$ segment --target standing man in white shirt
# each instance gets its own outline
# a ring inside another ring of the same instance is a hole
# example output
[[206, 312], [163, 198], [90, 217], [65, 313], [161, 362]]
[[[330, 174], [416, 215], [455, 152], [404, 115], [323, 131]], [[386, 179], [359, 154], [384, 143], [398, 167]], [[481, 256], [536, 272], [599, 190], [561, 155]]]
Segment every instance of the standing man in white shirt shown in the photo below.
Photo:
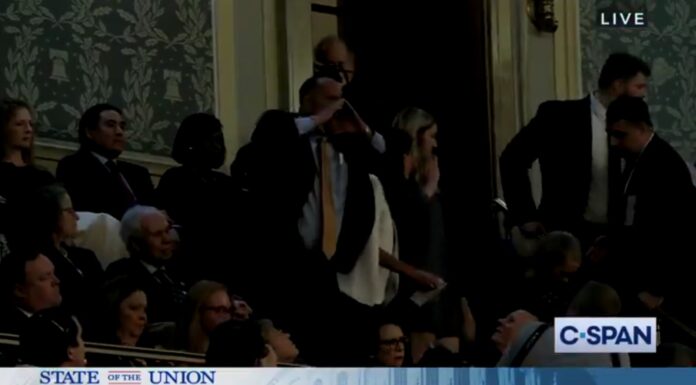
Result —
[[[581, 241], [586, 249], [598, 236], [605, 234], [608, 223], [610, 202], [615, 195], [609, 188], [609, 179], [621, 173], [620, 158], [609, 151], [609, 142], [606, 132], [605, 114], [609, 104], [621, 95], [645, 97], [647, 90], [647, 82], [651, 72], [649, 66], [641, 59], [626, 53], [613, 53], [606, 61], [601, 71], [597, 90], [581, 100], [559, 101], [549, 101], [541, 104], [535, 117], [508, 144], [500, 159], [500, 170], [505, 199], [514, 225], [519, 226], [524, 235], [531, 236], [554, 230], [572, 231]], [[534, 202], [528, 172], [535, 160], [540, 162], [542, 178], [542, 198], [538, 208]]]

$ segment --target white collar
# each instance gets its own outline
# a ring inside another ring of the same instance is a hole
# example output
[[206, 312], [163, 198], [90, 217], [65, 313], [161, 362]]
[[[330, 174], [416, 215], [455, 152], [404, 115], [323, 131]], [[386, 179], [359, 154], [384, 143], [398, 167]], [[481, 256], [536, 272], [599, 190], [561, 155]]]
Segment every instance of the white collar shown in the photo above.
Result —
[[653, 139], [655, 135], [655, 133], [653, 132], [647, 142], [643, 147], [641, 150], [640, 154], [642, 155], [645, 150], [651, 142]]
[[155, 266], [141, 260], [140, 259], [140, 263], [147, 269], [150, 274], [154, 274], [160, 268], [155, 267]]
[[[105, 157], [93, 151], [92, 150], [92, 155], [96, 157], [103, 165], [107, 165], [105, 164], [110, 160]], [[115, 158], [111, 161], [116, 162]]]
[[25, 315], [28, 317], [26, 318], [31, 318], [33, 315], [34, 314], [27, 311], [21, 307], [18, 306], [17, 309]]
[[605, 120], [606, 118], [606, 113], [607, 109], [601, 102], [597, 96], [598, 92], [599, 91], [596, 91], [592, 93], [591, 92], [590, 97], [591, 107], [592, 113], [597, 115], [600, 119]]

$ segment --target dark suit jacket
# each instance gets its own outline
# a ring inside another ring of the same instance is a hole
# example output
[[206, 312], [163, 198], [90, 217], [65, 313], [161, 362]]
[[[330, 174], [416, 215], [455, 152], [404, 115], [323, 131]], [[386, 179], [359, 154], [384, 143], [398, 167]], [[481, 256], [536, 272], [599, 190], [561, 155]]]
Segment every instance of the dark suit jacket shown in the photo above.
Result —
[[296, 312], [296, 298], [317, 298], [322, 295], [328, 298], [337, 293], [336, 272], [350, 271], [367, 241], [374, 223], [374, 197], [371, 182], [359, 157], [345, 154], [345, 160], [349, 164], [348, 187], [341, 231], [339, 235], [336, 254], [329, 261], [320, 250], [306, 250], [298, 229], [298, 220], [317, 176], [317, 168], [308, 136], [300, 136], [294, 120], [298, 116], [282, 111], [272, 110], [264, 113], [257, 124], [251, 141], [238, 156], [233, 167], [234, 175], [242, 177], [254, 215], [247, 222], [255, 229], [250, 241], [253, 250], [263, 249], [263, 253], [255, 253], [257, 276], [268, 277], [259, 281], [252, 302], [269, 303], [270, 310], [279, 317]]
[[168, 169], [160, 180], [156, 190], [156, 199], [158, 207], [167, 211], [168, 215], [181, 227], [179, 231], [182, 240], [183, 256], [179, 261], [182, 265], [180, 271], [186, 274], [185, 280], [192, 284], [202, 279], [213, 280], [231, 284], [228, 288], [238, 294], [239, 277], [231, 277], [240, 271], [233, 265], [239, 263], [245, 248], [240, 244], [245, 238], [244, 231], [248, 225], [244, 211], [246, 207], [243, 195], [231, 177], [213, 170], [201, 170], [190, 167], [182, 166]]
[[[692, 182], [690, 173], [685, 162], [669, 144], [655, 135], [635, 164], [635, 167], [618, 210], [614, 211], [619, 214], [614, 220], [614, 234], [618, 234], [617, 244], [622, 256], [620, 269], [628, 280], [627, 288], [635, 292], [646, 290], [654, 294], [664, 296], [671, 301], [682, 299], [693, 300], [692, 282], [695, 264], [693, 236], [696, 232], [696, 189]], [[632, 225], [625, 222], [626, 216], [630, 217], [628, 203], [634, 201]], [[623, 180], [629, 179], [626, 175]]]
[[[296, 241], [300, 240], [296, 224], [302, 213], [302, 209], [313, 186], [317, 173], [317, 168], [308, 136], [300, 136], [294, 122], [295, 115], [281, 111], [267, 111], [261, 118], [251, 139], [257, 151], [256, 177], [252, 177], [256, 195], [262, 198], [264, 203], [277, 214], [284, 227], [282, 231], [293, 236]], [[366, 165], [358, 155], [367, 148], [355, 148], [351, 154], [345, 154], [345, 158], [349, 165], [348, 187], [342, 225], [338, 240], [337, 251], [330, 263], [340, 272], [349, 272], [363, 249], [371, 232], [374, 220], [374, 196]]]
[[[119, 220], [128, 208], [130, 199], [126, 195], [121, 187], [105, 166], [88, 150], [82, 149], [76, 153], [63, 158], [58, 164], [56, 172], [57, 179], [63, 183], [71, 196], [75, 210], [110, 214]], [[152, 198], [154, 188], [148, 170], [141, 166], [118, 160], [117, 164], [121, 173], [127, 181], [139, 203], [148, 203]]]
[[[549, 101], [541, 104], [535, 116], [512, 140], [505, 149], [500, 159], [501, 180], [505, 198], [513, 224], [521, 224], [531, 221], [540, 221], [551, 229], [571, 230], [582, 223], [585, 209], [587, 205], [591, 179], [592, 155], [592, 129], [590, 96], [580, 100], [564, 101]], [[542, 199], [537, 210], [532, 194], [531, 185], [528, 173], [533, 163], [538, 158], [542, 176]], [[609, 166], [610, 176], [620, 173], [620, 163], [616, 154], [610, 152]]]
[[98, 290], [103, 283], [104, 275], [103, 269], [95, 254], [90, 250], [77, 247], [65, 246], [68, 257], [63, 256], [60, 252], [54, 248], [44, 250], [44, 254], [51, 260], [55, 268], [55, 273], [60, 281], [60, 288], [63, 299], [62, 306], [78, 317], [84, 326], [91, 321], [90, 312], [97, 299]]
[[110, 280], [117, 277], [126, 276], [139, 284], [147, 296], [148, 308], [148, 322], [152, 323], [157, 322], [171, 322], [176, 321], [179, 317], [179, 313], [182, 309], [182, 304], [186, 295], [185, 286], [171, 270], [166, 270], [169, 277], [174, 281], [173, 284], [167, 284], [159, 281], [137, 258], [124, 258], [114, 262], [107, 267], [106, 274], [106, 278]]
[[14, 305], [8, 305], [3, 307], [0, 318], [0, 333], [19, 334], [23, 326], [29, 318]]

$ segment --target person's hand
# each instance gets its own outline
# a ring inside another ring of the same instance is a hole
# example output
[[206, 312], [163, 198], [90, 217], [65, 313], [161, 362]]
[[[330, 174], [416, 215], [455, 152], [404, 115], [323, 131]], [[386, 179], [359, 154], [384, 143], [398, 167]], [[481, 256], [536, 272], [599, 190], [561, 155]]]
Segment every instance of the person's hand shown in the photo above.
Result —
[[275, 351], [271, 345], [267, 344], [266, 345], [266, 349], [267, 353], [265, 357], [261, 358], [260, 363], [260, 367], [277, 367], [278, 365], [278, 357]]
[[542, 223], [538, 222], [528, 222], [519, 227], [522, 235], [526, 238], [538, 238], [545, 234], [546, 231]]
[[416, 269], [410, 274], [410, 278], [416, 282], [419, 286], [430, 289], [434, 289], [444, 284], [445, 283], [443, 279], [436, 275], [423, 270]]
[[232, 319], [241, 321], [248, 320], [253, 312], [253, 309], [249, 306], [247, 302], [241, 299], [237, 298], [233, 300], [232, 313]]
[[426, 167], [425, 180], [425, 184], [423, 188], [424, 192], [428, 198], [432, 197], [438, 190], [440, 174], [439, 167], [439, 162], [437, 157], [433, 156], [428, 162]]
[[643, 304], [650, 310], [654, 310], [659, 307], [660, 307], [664, 300], [664, 297], [656, 296], [646, 291], [644, 291], [640, 293], [639, 292], [638, 297]]
[[318, 128], [330, 121], [333, 117], [336, 112], [342, 109], [345, 102], [345, 99], [340, 99], [327, 107], [323, 109], [316, 114], [312, 116], [312, 117]]
[[361, 131], [362, 132], [371, 137], [372, 133], [372, 132], [365, 122], [362, 119], [353, 106], [346, 100], [345, 103], [346, 107], [351, 111]]

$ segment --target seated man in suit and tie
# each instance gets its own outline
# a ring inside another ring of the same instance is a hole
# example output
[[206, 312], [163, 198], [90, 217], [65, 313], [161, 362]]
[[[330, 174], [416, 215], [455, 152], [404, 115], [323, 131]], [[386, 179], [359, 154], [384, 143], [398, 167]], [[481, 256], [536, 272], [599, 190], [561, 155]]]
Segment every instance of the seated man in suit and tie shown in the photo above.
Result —
[[130, 277], [142, 287], [148, 299], [148, 321], [153, 322], [168, 322], [177, 320], [187, 293], [184, 285], [167, 266], [173, 256], [174, 248], [174, 242], [170, 234], [171, 226], [167, 217], [159, 209], [149, 206], [134, 206], [124, 214], [121, 226], [121, 236], [130, 253], [130, 257], [118, 260], [110, 265], [106, 271], [107, 280], [122, 276]]
[[[618, 172], [618, 159], [610, 154], [605, 127], [606, 108], [611, 101], [622, 95], [644, 97], [647, 90], [647, 80], [651, 73], [647, 64], [637, 57], [624, 53], [615, 53], [610, 56], [603, 66], [599, 78], [597, 91], [580, 100], [550, 101], [541, 104], [535, 116], [512, 140], [505, 149], [500, 159], [500, 171], [503, 190], [513, 224], [524, 234], [537, 235], [546, 231], [562, 230], [571, 232], [579, 238], [586, 250], [598, 236], [606, 234], [608, 219], [609, 192], [608, 187], [610, 174]], [[542, 179], [541, 203], [537, 209], [532, 193], [529, 171], [535, 160], [539, 161]]]
[[59, 281], [55, 274], [54, 266], [48, 257], [39, 253], [25, 248], [18, 248], [0, 263], [0, 284], [2, 288], [2, 311], [0, 311], [0, 332], [5, 333], [18, 334], [22, 326], [35, 312], [61, 305], [62, 299], [60, 291]]
[[607, 131], [612, 145], [625, 161], [622, 178], [613, 179], [611, 191], [615, 192], [610, 209], [610, 220], [612, 227], [610, 238], [610, 258], [614, 259], [616, 271], [614, 277], [622, 279], [617, 285], [627, 298], [627, 304], [635, 303], [637, 297], [649, 310], [660, 308], [695, 327], [692, 305], [695, 292], [692, 275], [695, 267], [693, 236], [696, 230], [694, 219], [696, 212], [696, 189], [691, 182], [690, 174], [685, 162], [671, 146], [654, 132], [647, 104], [640, 98], [626, 96], [616, 99], [609, 107], [607, 113]]
[[79, 124], [79, 136], [80, 148], [77, 153], [65, 157], [58, 164], [56, 172], [57, 179], [64, 184], [73, 200], [76, 211], [85, 211], [99, 213], [107, 213], [119, 220], [127, 209], [137, 203], [143, 203], [151, 199], [154, 188], [148, 170], [140, 166], [117, 159], [126, 147], [125, 124], [122, 111], [117, 107], [106, 104], [98, 104], [88, 109], [81, 118]]
[[[252, 136], [255, 160], [248, 179], [256, 213], [256, 225], [262, 238], [253, 242], [264, 247], [264, 254], [272, 257], [264, 263], [275, 271], [265, 271], [266, 276], [261, 289], [269, 291], [267, 307], [277, 312], [269, 316], [291, 332], [310, 365], [333, 364], [358, 365], [363, 346], [360, 335], [370, 337], [369, 328], [364, 333], [361, 326], [369, 322], [374, 302], [366, 299], [379, 297], [351, 291], [355, 277], [349, 278], [370, 243], [374, 241], [373, 230], [388, 212], [378, 181], [369, 174], [371, 151], [383, 152], [383, 139], [372, 132], [343, 100], [340, 83], [330, 78], [312, 78], [305, 82], [300, 91], [302, 106], [300, 116], [281, 111], [267, 111], [261, 118]], [[405, 275], [429, 288], [440, 284], [439, 278], [398, 261], [388, 250], [379, 247], [375, 252], [382, 267]], [[338, 335], [341, 341], [326, 337]]]

